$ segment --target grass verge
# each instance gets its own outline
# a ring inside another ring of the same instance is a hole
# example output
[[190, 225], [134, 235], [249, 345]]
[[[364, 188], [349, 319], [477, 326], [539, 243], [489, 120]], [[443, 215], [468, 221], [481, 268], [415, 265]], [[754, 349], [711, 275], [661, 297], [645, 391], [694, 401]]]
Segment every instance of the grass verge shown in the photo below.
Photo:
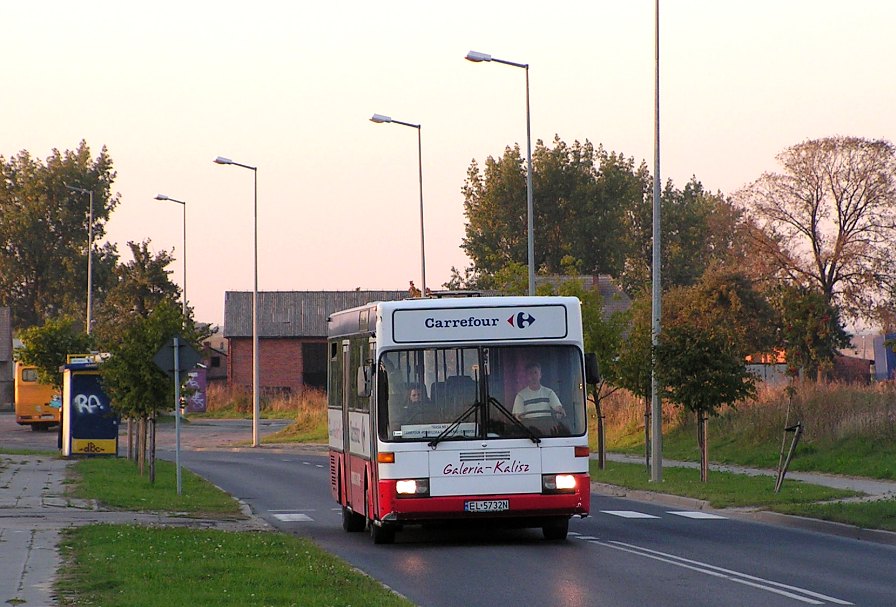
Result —
[[783, 513], [843, 523], [870, 529], [879, 529], [896, 532], [896, 498], [869, 502], [845, 502], [813, 504], [792, 504], [775, 506], [773, 510]]
[[121, 458], [98, 458], [78, 461], [73, 467], [77, 480], [72, 492], [73, 497], [94, 499], [111, 509], [185, 513], [192, 516], [241, 516], [238, 503], [231, 497], [200, 477], [182, 467], [182, 495], [178, 496], [176, 490], [176, 469], [173, 463], [162, 460], [156, 460], [156, 479], [154, 485], [149, 482], [148, 465], [144, 475], [140, 475], [134, 462]]
[[[220, 607], [251, 605], [276, 606], [373, 605], [412, 607], [410, 603], [307, 540], [276, 532], [229, 532], [211, 529], [170, 528], [123, 525], [93, 525], [66, 530], [61, 549], [64, 563], [57, 589], [62, 606], [165, 607], [184, 604]], [[89, 459], [76, 462], [73, 496], [96, 500], [110, 507], [132, 510], [186, 513], [193, 516], [228, 518], [239, 516], [239, 505], [227, 494], [186, 469], [182, 469], [183, 495], [177, 496], [174, 464], [157, 460], [156, 484], [151, 485], [146, 476], [140, 476], [134, 463], [123, 459]]]
[[748, 507], [773, 507], [798, 504], [802, 505], [857, 496], [856, 492], [836, 489], [792, 481], [786, 482], [778, 494], [773, 493], [775, 478], [761, 476], [753, 476], [711, 471], [707, 483], [701, 482], [698, 469], [667, 467], [663, 469], [663, 481], [659, 486], [651, 482], [644, 465], [613, 462], [608, 462], [604, 470], [598, 469], [597, 462], [591, 461], [591, 480], [639, 490], [652, 491], [704, 500], [715, 508]]
[[141, 607], [167, 607], [184, 604], [221, 607], [253, 605], [311, 607], [337, 605], [374, 605], [409, 607], [410, 603], [383, 588], [379, 583], [359, 573], [337, 558], [320, 550], [307, 540], [272, 532], [240, 533], [206, 530], [104, 525], [95, 525], [67, 531], [61, 550], [68, 567], [58, 589], [66, 599], [63, 604]]
[[[896, 479], [896, 442], [862, 437], [850, 437], [837, 440], [804, 441], [799, 444], [789, 468], [793, 471], [808, 471], [841, 474], [888, 480]], [[781, 448], [781, 439], [749, 440], [741, 436], [720, 432], [714, 433], [713, 420], [709, 426], [710, 441], [709, 454], [711, 462], [777, 469]], [[695, 462], [699, 461], [699, 451], [697, 446], [696, 429], [690, 424], [665, 431], [663, 438], [663, 456], [672, 459]], [[624, 445], [612, 445], [610, 450], [630, 454], [644, 454], [643, 435], [639, 435], [640, 440]], [[789, 447], [792, 435], [788, 435], [785, 447]]]

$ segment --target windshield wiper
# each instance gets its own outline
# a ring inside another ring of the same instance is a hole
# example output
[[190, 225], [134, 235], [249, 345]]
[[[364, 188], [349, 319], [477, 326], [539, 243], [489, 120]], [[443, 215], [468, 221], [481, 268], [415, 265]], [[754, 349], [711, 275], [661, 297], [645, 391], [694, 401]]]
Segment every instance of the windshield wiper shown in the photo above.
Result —
[[453, 431], [457, 429], [461, 423], [481, 406], [480, 402], [475, 402], [458, 417], [434, 439], [427, 444], [430, 448], [435, 449], [438, 444], [450, 435]]
[[542, 441], [531, 429], [518, 419], [499, 401], [493, 397], [489, 397], [488, 404], [492, 405], [506, 417], [515, 425], [524, 431], [533, 443], [538, 444]]

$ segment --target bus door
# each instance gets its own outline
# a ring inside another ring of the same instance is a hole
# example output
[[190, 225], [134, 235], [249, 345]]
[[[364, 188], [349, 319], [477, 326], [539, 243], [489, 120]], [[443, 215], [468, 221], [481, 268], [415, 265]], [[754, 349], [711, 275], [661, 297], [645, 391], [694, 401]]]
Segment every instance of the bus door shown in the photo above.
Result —
[[355, 481], [352, 476], [353, 460], [351, 449], [351, 440], [349, 407], [351, 400], [351, 394], [354, 390], [350, 368], [350, 340], [342, 340], [342, 401], [341, 405], [343, 421], [343, 467], [342, 474], [345, 503], [357, 511], [361, 502], [355, 499], [356, 492]]

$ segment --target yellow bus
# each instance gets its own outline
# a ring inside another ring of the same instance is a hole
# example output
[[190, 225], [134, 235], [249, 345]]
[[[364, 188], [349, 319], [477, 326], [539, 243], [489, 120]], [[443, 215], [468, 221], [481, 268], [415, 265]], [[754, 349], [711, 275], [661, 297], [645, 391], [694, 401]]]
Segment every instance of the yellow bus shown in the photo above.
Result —
[[36, 367], [16, 362], [15, 368], [14, 391], [16, 422], [20, 425], [30, 425], [33, 431], [46, 430], [60, 423], [61, 397], [59, 393], [53, 386], [40, 383]]

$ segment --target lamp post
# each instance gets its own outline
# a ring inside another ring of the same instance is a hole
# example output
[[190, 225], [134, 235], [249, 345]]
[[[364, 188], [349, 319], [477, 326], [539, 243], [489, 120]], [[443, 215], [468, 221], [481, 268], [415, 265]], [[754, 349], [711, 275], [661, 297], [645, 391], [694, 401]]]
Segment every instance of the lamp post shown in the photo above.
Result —
[[427, 292], [426, 282], [425, 259], [424, 218], [423, 193], [422, 162], [422, 126], [419, 124], [415, 124], [393, 119], [391, 117], [378, 114], [374, 114], [369, 120], [375, 123], [392, 123], [406, 126], [417, 129], [418, 135], [418, 168], [419, 186], [420, 210], [419, 214], [420, 218], [420, 238], [421, 260], [422, 291], [425, 296]]
[[[653, 187], [652, 258], [652, 345], [654, 352], [658, 344], [661, 330], [661, 311], [662, 297], [661, 274], [661, 193], [660, 170], [660, 80], [659, 75], [660, 59], [659, 0], [655, 0], [655, 122], [654, 154], [655, 166]], [[659, 392], [661, 387], [656, 371], [655, 358], [651, 378], [651, 440], [650, 457], [651, 482], [662, 483], [662, 404]]]
[[494, 62], [525, 69], [526, 81], [526, 116], [527, 138], [527, 242], [529, 295], [535, 295], [534, 241], [534, 212], [532, 178], [531, 129], [529, 91], [529, 65], [495, 58], [488, 54], [475, 51], [469, 51], [465, 58], [472, 62]]
[[82, 188], [63, 184], [69, 190], [89, 195], [88, 241], [87, 291], [86, 318], [86, 333], [90, 336], [92, 329], [92, 260], [93, 232], [93, 191]]
[[233, 165], [253, 171], [254, 177], [254, 202], [253, 213], [254, 251], [253, 255], [254, 263], [254, 277], [252, 307], [252, 342], [253, 390], [253, 432], [252, 447], [259, 447], [259, 428], [260, 406], [259, 381], [259, 361], [257, 301], [258, 297], [258, 242], [257, 219], [257, 167], [236, 162], [228, 158], [219, 156], [213, 162], [223, 165]]
[[185, 325], [187, 321], [187, 275], [186, 252], [187, 233], [186, 226], [186, 202], [181, 200], [175, 199], [163, 194], [159, 194], [155, 196], [155, 200], [166, 201], [170, 201], [182, 205], [183, 209], [183, 251], [182, 255], [183, 259], [183, 282], [182, 305], [182, 314]]

